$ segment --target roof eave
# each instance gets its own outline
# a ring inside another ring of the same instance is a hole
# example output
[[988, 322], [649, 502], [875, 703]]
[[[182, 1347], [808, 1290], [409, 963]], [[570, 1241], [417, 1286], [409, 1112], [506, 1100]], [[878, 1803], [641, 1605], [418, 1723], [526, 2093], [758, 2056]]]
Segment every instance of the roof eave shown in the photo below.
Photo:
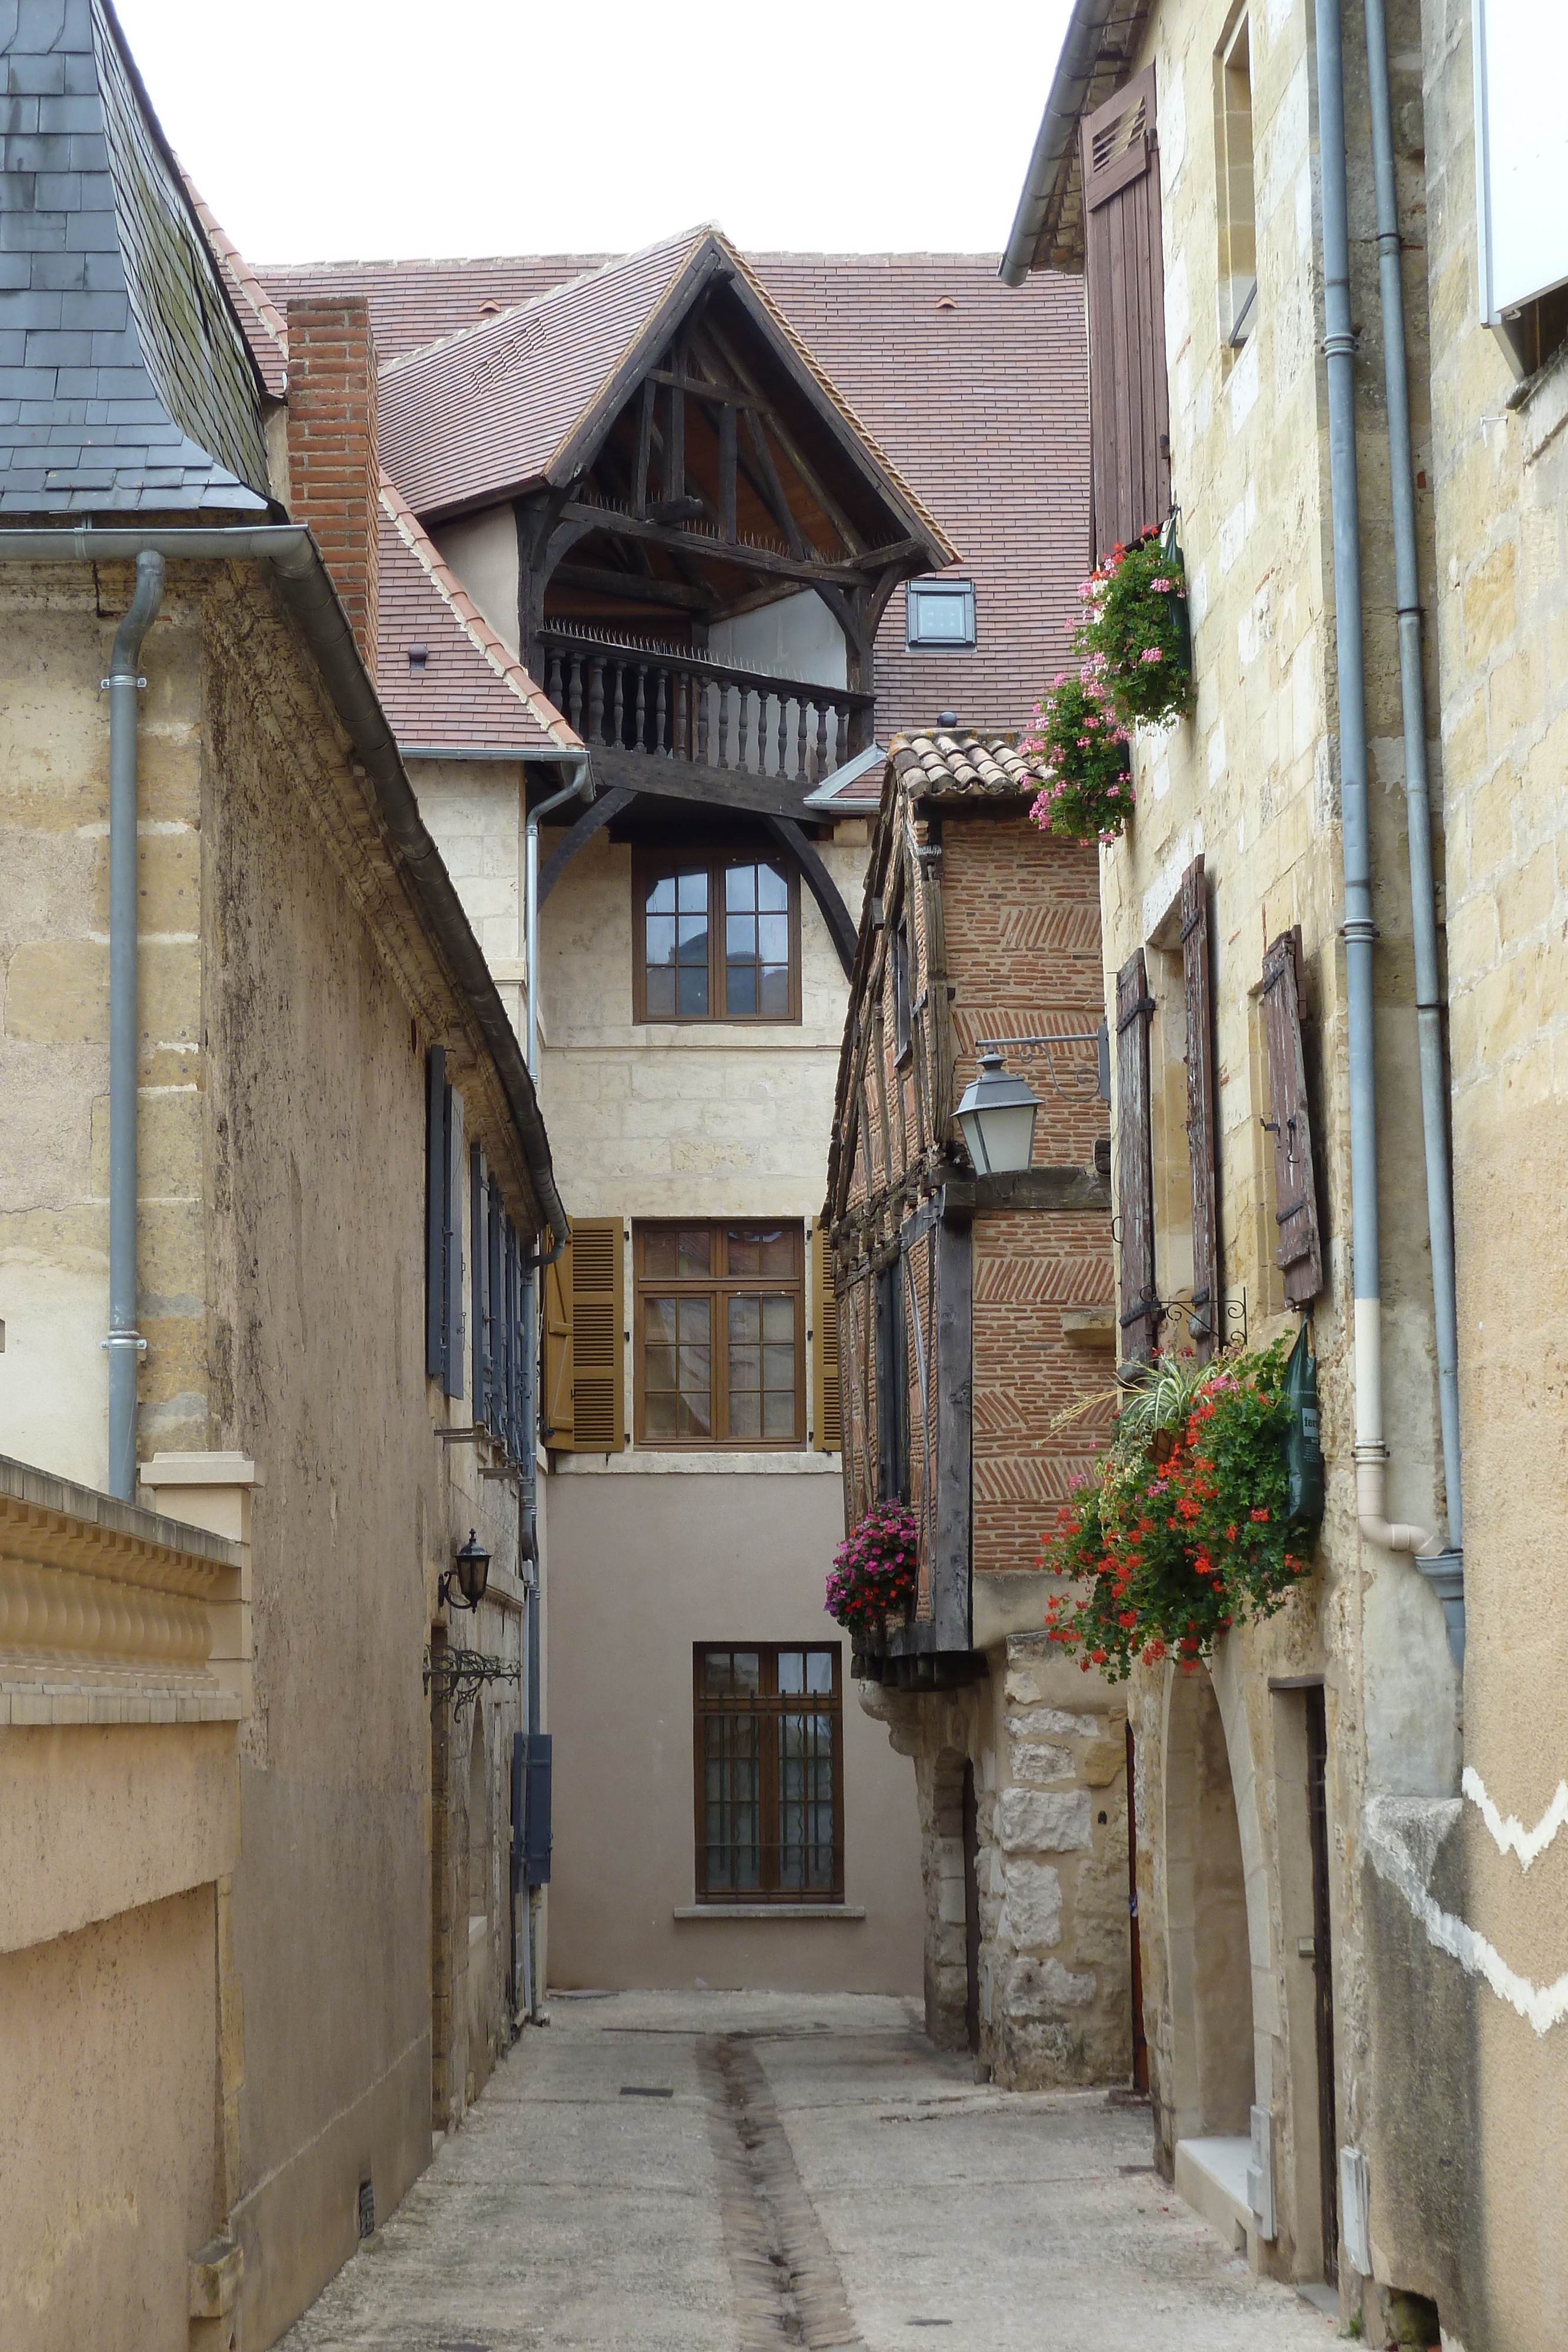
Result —
[[1131, 66], [1152, 0], [1135, 0], [1130, 15], [1118, 15], [1127, 0], [1075, 0], [998, 273], [1004, 283], [1017, 289], [1033, 271], [1047, 268], [1076, 273], [1083, 267], [1081, 237], [1061, 245], [1053, 235], [1077, 161], [1076, 131], [1098, 79], [1107, 66]]

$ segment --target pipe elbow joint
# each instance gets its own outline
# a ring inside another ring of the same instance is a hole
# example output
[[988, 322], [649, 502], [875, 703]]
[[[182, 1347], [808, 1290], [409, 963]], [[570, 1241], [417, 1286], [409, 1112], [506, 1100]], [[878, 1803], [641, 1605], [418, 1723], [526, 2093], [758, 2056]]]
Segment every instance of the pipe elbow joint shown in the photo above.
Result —
[[137, 677], [141, 644], [162, 600], [165, 569], [165, 558], [156, 551], [143, 550], [136, 557], [137, 585], [131, 601], [115, 632], [109, 671], [110, 678]]

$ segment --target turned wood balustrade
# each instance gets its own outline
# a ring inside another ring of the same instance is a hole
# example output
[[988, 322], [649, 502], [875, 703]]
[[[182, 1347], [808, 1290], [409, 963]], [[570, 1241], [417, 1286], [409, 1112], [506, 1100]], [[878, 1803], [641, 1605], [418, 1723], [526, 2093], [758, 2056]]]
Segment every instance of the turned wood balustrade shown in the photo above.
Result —
[[856, 755], [873, 738], [874, 696], [749, 671], [660, 647], [640, 647], [549, 627], [541, 633], [547, 693], [585, 742], [755, 775], [779, 775], [806, 784], [819, 782]]

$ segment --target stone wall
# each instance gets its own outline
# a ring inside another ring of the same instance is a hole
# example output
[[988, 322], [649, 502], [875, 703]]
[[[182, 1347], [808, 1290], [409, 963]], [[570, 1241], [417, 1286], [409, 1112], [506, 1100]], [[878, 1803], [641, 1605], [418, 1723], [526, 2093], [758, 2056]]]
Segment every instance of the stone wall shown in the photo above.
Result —
[[926, 1914], [925, 1983], [927, 2029], [941, 2047], [966, 2047], [968, 1984], [963, 1816], [966, 1764], [972, 1773], [977, 1821], [978, 2059], [998, 2084], [1014, 2090], [1128, 2080], [1133, 2063], [1124, 1701], [1096, 1676], [1082, 1676], [1050, 1651], [1043, 1636], [1015, 1635], [988, 1654], [987, 1679], [940, 1697], [865, 1685], [861, 1705], [887, 1724], [894, 1749], [915, 1758]]

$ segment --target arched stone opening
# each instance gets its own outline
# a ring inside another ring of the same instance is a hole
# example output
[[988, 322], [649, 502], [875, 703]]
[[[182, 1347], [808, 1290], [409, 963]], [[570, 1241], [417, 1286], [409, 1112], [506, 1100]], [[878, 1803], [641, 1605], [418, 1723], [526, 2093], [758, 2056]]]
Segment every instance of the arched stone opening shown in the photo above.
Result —
[[[1166, 1924], [1172, 2016], [1172, 2062], [1166, 2094], [1172, 2141], [1248, 2142], [1256, 2095], [1252, 1969], [1244, 1847], [1224, 1715], [1209, 1674], [1174, 1676], [1167, 1707], [1165, 1787]], [[1240, 2179], [1245, 2199], [1246, 2154], [1235, 2149], [1215, 2159]]]

